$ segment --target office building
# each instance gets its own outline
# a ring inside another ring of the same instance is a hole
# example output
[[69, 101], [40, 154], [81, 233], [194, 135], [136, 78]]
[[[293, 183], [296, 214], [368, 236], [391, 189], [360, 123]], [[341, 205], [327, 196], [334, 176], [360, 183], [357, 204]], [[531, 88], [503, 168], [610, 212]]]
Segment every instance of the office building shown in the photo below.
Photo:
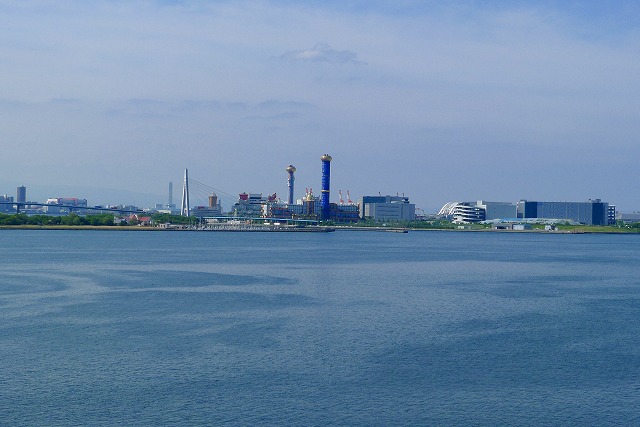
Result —
[[24, 186], [21, 186], [17, 187], [17, 193], [16, 202], [19, 203], [23, 203], [23, 205], [26, 201], [26, 187]]
[[408, 197], [400, 196], [382, 196], [364, 196], [359, 202], [361, 218], [365, 219], [380, 220], [415, 220], [415, 204], [410, 203]]
[[617, 219], [616, 221], [617, 215], [616, 206], [610, 204], [608, 207], [608, 224], [611, 225], [616, 224]]
[[5, 194], [6, 195], [0, 195], [0, 212], [5, 213], [15, 213], [15, 210], [13, 205], [14, 201], [13, 197]]
[[260, 193], [240, 193], [238, 200], [232, 207], [229, 213], [231, 216], [248, 217], [259, 217], [263, 216], [263, 205], [267, 204], [267, 203], [276, 201], [276, 194], [269, 195], [265, 197]]

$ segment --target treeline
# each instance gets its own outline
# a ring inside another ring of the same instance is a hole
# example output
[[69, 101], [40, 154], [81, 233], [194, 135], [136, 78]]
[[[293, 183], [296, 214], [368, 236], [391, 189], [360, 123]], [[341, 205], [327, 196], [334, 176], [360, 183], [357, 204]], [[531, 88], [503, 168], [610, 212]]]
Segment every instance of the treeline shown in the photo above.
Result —
[[634, 223], [625, 224], [622, 226], [626, 226], [627, 228], [640, 229], [640, 222], [636, 222]]
[[152, 215], [152, 222], [155, 224], [163, 224], [167, 223], [174, 224], [194, 224], [199, 220], [194, 216], [188, 217], [163, 213], [157, 213]]
[[[105, 226], [115, 226], [114, 218], [114, 214], [103, 214], [80, 216], [74, 213], [71, 213], [65, 216], [34, 215], [30, 216], [25, 214], [0, 214], [0, 225], [32, 225], [37, 226], [76, 225]], [[127, 225], [125, 222], [117, 225]]]
[[[56, 226], [108, 226], [137, 225], [140, 223], [135, 219], [128, 221], [121, 219], [116, 222], [112, 213], [99, 214], [82, 216], [72, 213], [65, 216], [36, 215], [18, 214], [8, 214], [0, 213], [0, 225], [7, 225]], [[195, 224], [198, 218], [192, 217], [184, 217], [175, 215], [163, 214], [154, 214], [151, 221], [155, 224], [167, 223], [178, 224]]]

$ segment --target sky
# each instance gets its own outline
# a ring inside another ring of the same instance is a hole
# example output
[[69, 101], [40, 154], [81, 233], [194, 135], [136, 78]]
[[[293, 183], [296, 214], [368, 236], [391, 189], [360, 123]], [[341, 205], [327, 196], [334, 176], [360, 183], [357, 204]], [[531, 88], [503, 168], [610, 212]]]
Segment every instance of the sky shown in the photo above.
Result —
[[296, 198], [308, 188], [320, 195], [322, 154], [331, 154], [331, 200], [338, 202], [338, 189], [355, 200], [364, 195], [404, 195], [429, 214], [451, 201], [516, 201], [520, 200], [577, 201], [599, 198], [617, 206], [621, 212], [639, 211], [640, 153], [640, 3], [636, 1], [375, 1], [313, 1], [273, 0], [251, 1], [0, 0], [0, 192], [15, 196], [16, 186], [26, 185], [28, 199], [42, 201], [50, 197], [85, 197], [91, 205], [124, 203], [145, 206], [168, 201], [168, 182], [174, 182], [174, 203], [179, 203], [184, 168], [191, 178], [218, 191], [227, 209], [239, 192], [274, 193], [286, 200], [286, 166], [296, 166]]

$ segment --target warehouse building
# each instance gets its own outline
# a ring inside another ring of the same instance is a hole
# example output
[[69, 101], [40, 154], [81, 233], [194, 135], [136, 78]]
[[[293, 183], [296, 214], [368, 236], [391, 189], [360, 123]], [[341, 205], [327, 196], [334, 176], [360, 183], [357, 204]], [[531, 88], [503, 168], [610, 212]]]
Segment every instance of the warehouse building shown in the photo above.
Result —
[[603, 202], [599, 199], [583, 202], [551, 202], [522, 200], [517, 203], [517, 214], [518, 218], [527, 219], [537, 218], [542, 219], [562, 219], [587, 225], [609, 225], [611, 215], [608, 202]]

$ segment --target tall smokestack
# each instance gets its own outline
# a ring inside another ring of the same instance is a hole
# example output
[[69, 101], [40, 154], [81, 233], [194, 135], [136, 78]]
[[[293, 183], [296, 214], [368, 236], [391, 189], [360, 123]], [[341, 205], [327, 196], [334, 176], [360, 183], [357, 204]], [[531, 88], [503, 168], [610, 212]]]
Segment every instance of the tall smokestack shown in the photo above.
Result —
[[168, 191], [169, 189], [168, 196], [168, 206], [170, 209], [173, 204], [173, 182], [169, 182], [169, 186]]
[[285, 169], [288, 173], [288, 178], [287, 182], [288, 186], [288, 203], [289, 205], [293, 205], [294, 201], [294, 173], [296, 170], [295, 166], [290, 165]]
[[321, 198], [322, 220], [328, 220], [330, 215], [330, 206], [329, 202], [330, 196], [330, 164], [332, 157], [325, 153], [321, 158], [322, 164], [322, 183]]

